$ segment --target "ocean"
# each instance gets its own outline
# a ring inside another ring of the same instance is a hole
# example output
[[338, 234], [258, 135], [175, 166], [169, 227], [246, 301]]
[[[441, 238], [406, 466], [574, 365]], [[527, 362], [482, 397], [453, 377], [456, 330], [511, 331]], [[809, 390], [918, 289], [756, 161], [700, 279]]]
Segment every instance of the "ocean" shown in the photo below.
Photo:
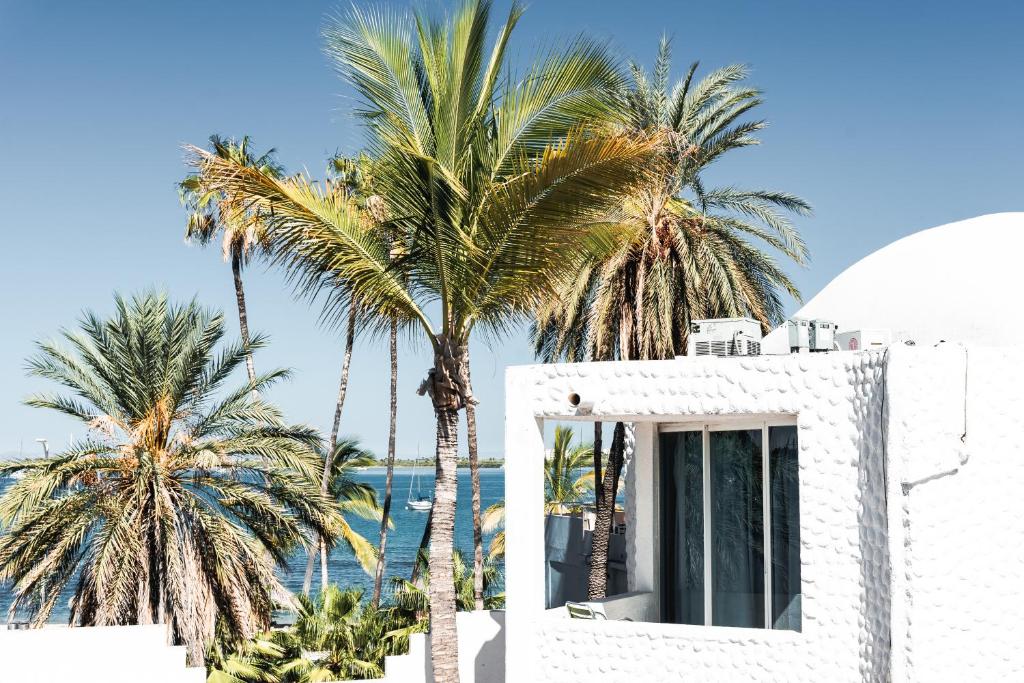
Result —
[[[385, 574], [385, 590], [388, 576], [409, 577], [429, 513], [409, 510], [405, 506], [413, 479], [413, 468], [396, 468], [394, 475], [391, 516], [395, 527], [389, 530]], [[344, 587], [362, 588], [369, 596], [373, 587], [373, 579], [362, 570], [346, 546], [340, 545], [330, 553], [328, 565], [329, 581]], [[471, 558], [473, 550], [472, 530], [471, 489], [469, 470], [460, 468], [458, 472], [458, 502], [456, 518], [456, 545]], [[480, 469], [482, 510], [504, 498], [504, 469]], [[293, 592], [301, 591], [306, 558], [304, 553], [297, 553], [279, 573], [285, 586]], [[379, 539], [379, 522], [351, 517], [350, 522], [357, 531], [376, 545]], [[359, 473], [359, 479], [374, 486], [382, 500], [385, 480], [385, 469], [381, 467], [365, 469]], [[434, 472], [431, 466], [419, 468], [416, 472], [419, 488], [424, 495], [431, 495], [433, 488]], [[68, 617], [67, 600], [61, 599], [51, 616], [50, 623], [66, 623]], [[11, 599], [9, 586], [0, 585], [0, 619], [5, 619]], [[318, 562], [314, 575], [313, 591], [318, 590], [320, 585], [320, 571]], [[490, 539], [490, 535], [484, 535], [484, 553]], [[412, 498], [416, 497], [416, 487], [412, 488]], [[0, 491], [7, 487], [0, 483]]]

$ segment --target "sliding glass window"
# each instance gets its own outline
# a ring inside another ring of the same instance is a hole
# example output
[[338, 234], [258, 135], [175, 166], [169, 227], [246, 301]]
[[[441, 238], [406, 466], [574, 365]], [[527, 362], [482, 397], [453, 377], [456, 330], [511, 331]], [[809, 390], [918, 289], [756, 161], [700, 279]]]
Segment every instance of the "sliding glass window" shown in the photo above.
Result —
[[675, 623], [800, 630], [801, 610], [797, 426], [790, 424], [762, 424], [743, 429], [704, 426], [683, 431], [663, 430], [660, 437], [661, 469], [662, 608], [664, 622]]

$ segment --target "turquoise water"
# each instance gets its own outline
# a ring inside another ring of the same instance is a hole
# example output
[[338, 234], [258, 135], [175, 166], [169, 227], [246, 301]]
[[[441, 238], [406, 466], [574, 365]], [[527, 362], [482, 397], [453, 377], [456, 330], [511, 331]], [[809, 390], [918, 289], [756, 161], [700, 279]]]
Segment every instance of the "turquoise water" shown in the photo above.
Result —
[[[389, 531], [385, 576], [397, 575], [408, 578], [411, 573], [413, 562], [429, 513], [407, 510], [405, 505], [408, 495], [413, 472], [411, 468], [398, 468], [394, 473], [392, 515], [395, 527]], [[373, 581], [360, 567], [346, 547], [339, 546], [329, 556], [328, 570], [330, 582], [346, 587], [359, 587], [371, 593]], [[458, 474], [458, 503], [456, 519], [456, 545], [472, 558], [471, 484], [468, 469], [459, 469]], [[483, 469], [480, 474], [482, 507], [485, 508], [504, 498], [504, 471], [499, 469]], [[279, 573], [288, 590], [300, 592], [306, 563], [305, 554], [297, 554]], [[359, 473], [359, 479], [374, 486], [382, 499], [385, 479], [385, 468], [369, 468]], [[355, 518], [349, 521], [355, 529], [376, 545], [379, 539], [379, 523]], [[423, 495], [430, 495], [433, 487], [433, 467], [418, 469], [419, 486]], [[0, 585], [0, 619], [5, 619], [10, 600], [10, 587]], [[51, 622], [60, 623], [67, 621], [67, 600], [61, 600], [51, 618]], [[314, 591], [320, 586], [319, 562], [314, 575]], [[485, 552], [490, 537], [485, 535]]]

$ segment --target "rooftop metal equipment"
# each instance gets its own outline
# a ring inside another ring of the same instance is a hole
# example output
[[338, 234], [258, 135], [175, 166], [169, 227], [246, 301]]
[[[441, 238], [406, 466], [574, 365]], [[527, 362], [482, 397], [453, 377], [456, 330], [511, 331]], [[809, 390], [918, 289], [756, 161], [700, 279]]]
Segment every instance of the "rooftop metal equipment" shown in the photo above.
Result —
[[789, 348], [791, 353], [809, 352], [810, 344], [809, 331], [810, 321], [802, 319], [793, 318], [786, 321], [789, 341]]
[[762, 332], [760, 323], [750, 318], [724, 318], [720, 319], [696, 320], [691, 322], [688, 343], [687, 356], [747, 356], [760, 355], [761, 349]]
[[836, 350], [835, 341], [835, 337], [837, 330], [837, 325], [832, 321], [817, 319], [810, 320], [809, 333], [809, 350], [812, 352], [824, 352]]

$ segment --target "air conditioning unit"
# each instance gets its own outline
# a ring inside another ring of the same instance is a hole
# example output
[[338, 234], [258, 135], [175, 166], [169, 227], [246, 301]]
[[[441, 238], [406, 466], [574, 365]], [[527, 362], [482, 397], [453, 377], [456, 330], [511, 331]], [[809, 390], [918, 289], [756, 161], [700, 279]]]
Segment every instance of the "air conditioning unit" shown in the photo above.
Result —
[[810, 320], [809, 335], [809, 351], [816, 352], [831, 351], [835, 349], [835, 337], [837, 330], [837, 325], [832, 321], [818, 319]]
[[724, 318], [691, 321], [688, 342], [687, 356], [745, 356], [760, 355], [762, 335], [760, 323], [755, 320], [747, 318]]
[[839, 349], [853, 351], [883, 348], [891, 344], [891, 332], [886, 329], [861, 329], [840, 333], [836, 335], [837, 344]]
[[810, 321], [797, 318], [786, 320], [789, 342], [790, 353], [807, 352], [810, 347]]

